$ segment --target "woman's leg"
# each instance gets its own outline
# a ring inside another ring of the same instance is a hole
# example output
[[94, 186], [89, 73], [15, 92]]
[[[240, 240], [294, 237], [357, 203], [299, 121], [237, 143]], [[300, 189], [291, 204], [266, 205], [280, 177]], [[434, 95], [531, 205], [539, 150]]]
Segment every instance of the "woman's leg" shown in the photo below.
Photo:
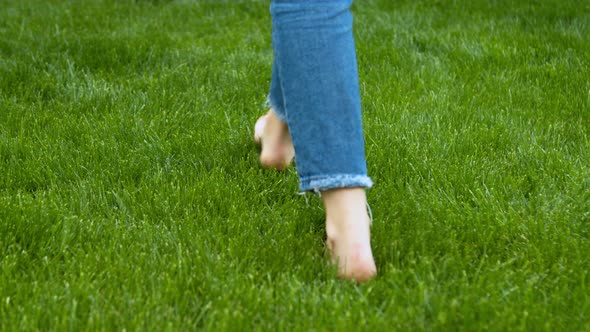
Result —
[[301, 191], [321, 192], [326, 211], [326, 223], [329, 247], [342, 277], [365, 281], [376, 273], [370, 245], [369, 219], [366, 209], [366, 198], [364, 189], [372, 185], [366, 168], [356, 56], [352, 28], [352, 16], [349, 10], [352, 0], [274, 0], [271, 5], [273, 32], [272, 38], [275, 60], [269, 101], [279, 120], [286, 122], [294, 146]]

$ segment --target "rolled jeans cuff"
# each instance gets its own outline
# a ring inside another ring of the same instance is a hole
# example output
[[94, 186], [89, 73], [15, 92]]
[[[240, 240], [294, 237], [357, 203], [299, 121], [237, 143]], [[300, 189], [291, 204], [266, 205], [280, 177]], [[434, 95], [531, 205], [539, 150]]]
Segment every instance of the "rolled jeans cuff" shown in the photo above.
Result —
[[339, 188], [351, 188], [355, 187], [370, 188], [374, 185], [372, 181], [367, 175], [345, 174], [337, 174], [335, 175], [313, 177], [305, 177], [300, 179], [300, 191], [303, 192], [311, 191], [318, 192]]

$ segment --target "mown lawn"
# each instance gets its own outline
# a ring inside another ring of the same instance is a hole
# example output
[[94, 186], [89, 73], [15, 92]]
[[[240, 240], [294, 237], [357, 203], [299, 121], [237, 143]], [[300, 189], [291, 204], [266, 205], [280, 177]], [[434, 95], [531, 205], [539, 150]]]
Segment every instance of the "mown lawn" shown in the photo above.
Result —
[[272, 60], [268, 1], [0, 0], [0, 329], [8, 331], [47, 330], [368, 330], [469, 330], [590, 331], [590, 2], [579, 0], [357, 0], [354, 9], [369, 169], [376, 186], [368, 192], [374, 217], [373, 243], [380, 276], [365, 286], [337, 280], [325, 257], [323, 211], [319, 199], [297, 195], [297, 177], [293, 167], [282, 174], [259, 169], [252, 137], [253, 122], [263, 113]]

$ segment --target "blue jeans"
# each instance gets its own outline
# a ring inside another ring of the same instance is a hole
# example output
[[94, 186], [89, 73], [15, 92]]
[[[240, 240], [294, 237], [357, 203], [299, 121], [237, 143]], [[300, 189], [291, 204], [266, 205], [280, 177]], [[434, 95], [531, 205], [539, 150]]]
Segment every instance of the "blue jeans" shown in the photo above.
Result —
[[356, 187], [372, 187], [372, 181], [367, 175], [361, 113], [361, 107], [355, 46], [352, 30], [353, 19], [349, 9], [353, 0], [273, 0], [270, 7], [272, 18], [272, 40], [274, 56], [269, 102], [276, 115], [288, 126], [295, 149], [295, 161], [302, 191], [322, 191], [335, 188]]

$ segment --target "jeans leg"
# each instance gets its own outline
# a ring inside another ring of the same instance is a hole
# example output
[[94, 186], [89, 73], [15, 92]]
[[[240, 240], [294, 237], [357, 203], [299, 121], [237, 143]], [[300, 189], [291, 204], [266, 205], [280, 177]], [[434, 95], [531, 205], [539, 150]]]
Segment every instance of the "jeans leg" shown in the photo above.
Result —
[[274, 0], [271, 4], [273, 33], [272, 38], [278, 82], [283, 97], [282, 104], [295, 149], [296, 165], [300, 180], [300, 190], [305, 191], [349, 187], [369, 187], [373, 184], [367, 173], [362, 126], [361, 109], [355, 47], [352, 31], [352, 15], [349, 10], [353, 0]]
[[277, 116], [282, 122], [287, 123], [287, 116], [285, 112], [283, 93], [281, 85], [276, 56], [273, 63], [271, 83], [270, 92], [267, 101], [268, 106], [272, 108], [274, 112]]

